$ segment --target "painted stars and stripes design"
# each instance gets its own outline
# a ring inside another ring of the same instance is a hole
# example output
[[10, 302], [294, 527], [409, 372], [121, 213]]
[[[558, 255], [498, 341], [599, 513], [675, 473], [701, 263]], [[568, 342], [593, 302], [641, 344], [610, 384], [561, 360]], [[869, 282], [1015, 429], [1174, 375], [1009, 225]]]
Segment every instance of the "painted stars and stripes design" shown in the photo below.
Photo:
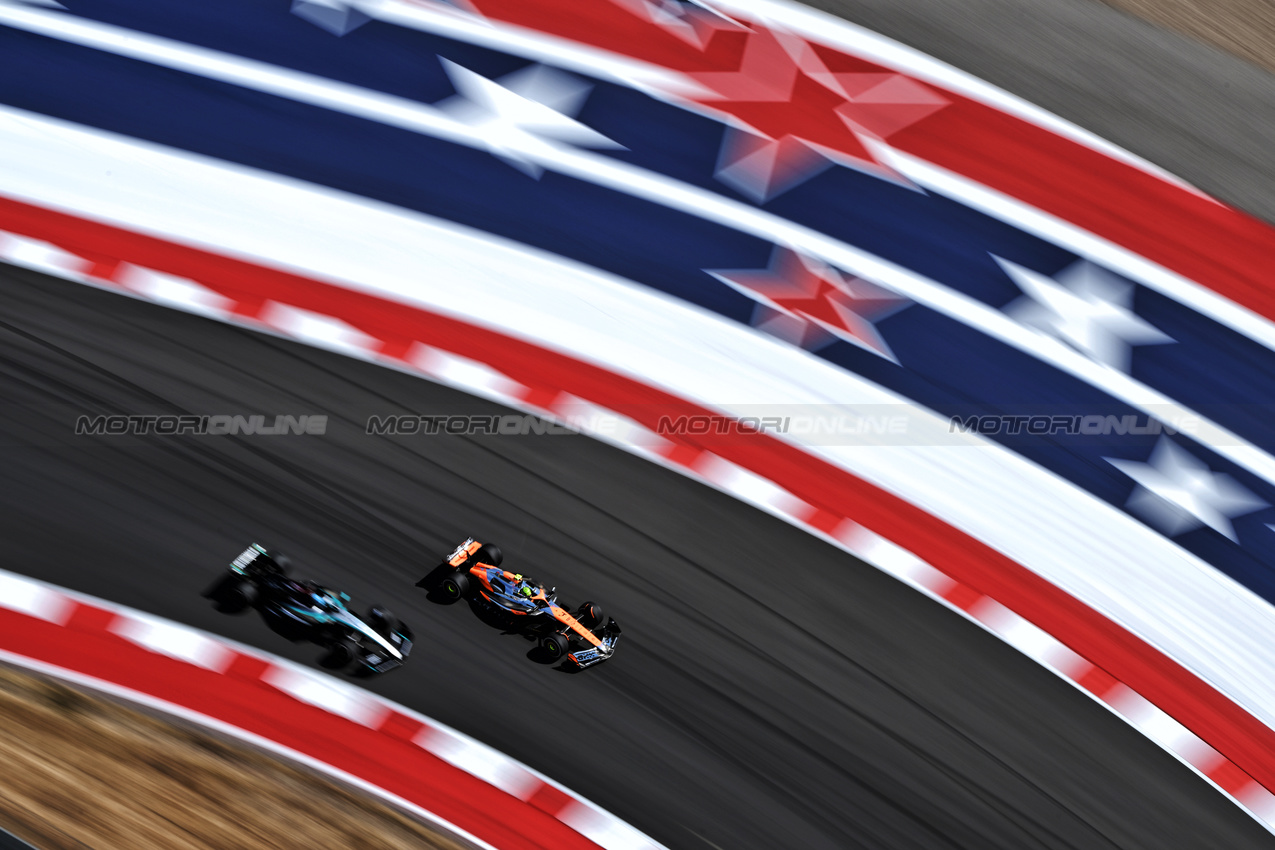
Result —
[[716, 32], [723, 29], [736, 30], [746, 30], [745, 26], [707, 4], [690, 0], [609, 0], [642, 20], [665, 30], [696, 48], [703, 49]]
[[1110, 463], [1134, 481], [1136, 486], [1128, 502], [1129, 508], [1170, 536], [1205, 526], [1238, 543], [1231, 519], [1271, 506], [1224, 474], [1218, 474], [1167, 437], [1160, 437], [1146, 463], [1109, 458]]
[[[628, 0], [592, 5], [594, 46], [646, 62], [660, 60], [695, 91], [630, 86], [614, 72], [592, 79], [520, 57], [512, 38], [507, 53], [431, 32], [431, 15], [520, 23], [528, 10], [492, 0], [437, 9], [393, 27], [374, 19], [387, 7], [324, 0], [323, 9], [375, 23], [355, 29], [313, 25], [319, 12], [302, 3], [291, 15], [243, 2], [202, 23], [157, 3], [79, 3], [72, 14], [5, 2], [5, 103], [55, 117], [286, 175], [468, 224], [618, 274], [783, 338], [938, 412], [1066, 403], [1116, 415], [1149, 414], [1148, 402], [1173, 404], [1222, 433], [1226, 448], [1204, 442], [1188, 450], [1266, 503], [1275, 502], [1275, 439], [1266, 411], [1246, 402], [1275, 396], [1275, 358], [1261, 341], [1061, 245], [918, 185], [887, 162], [892, 139], [909, 128], [925, 128], [960, 108], [959, 96], [779, 27], [759, 26], [705, 4]], [[1128, 482], [1076, 471], [1109, 468], [1101, 450], [1043, 441], [1017, 450], [1117, 506], [1129, 499]], [[1251, 520], [1219, 538], [1196, 534], [1182, 543], [1238, 578], [1275, 565], [1262, 549], [1235, 551], [1270, 516], [1253, 510]], [[572, 39], [571, 20], [552, 6], [540, 20], [551, 36]], [[1125, 445], [1128, 462], [1146, 462], [1151, 445]], [[502, 170], [471, 150], [489, 154], [523, 173]], [[1064, 352], [1022, 335], [1025, 331], [1062, 343]], [[865, 352], [890, 364], [888, 369], [863, 360]], [[46, 68], [36, 81], [17, 71]]]
[[758, 301], [751, 324], [758, 329], [805, 349], [817, 350], [839, 339], [859, 346], [896, 362], [888, 345], [874, 325], [908, 305], [909, 301], [868, 281], [843, 275], [833, 268], [784, 248], [776, 248], [769, 267], [761, 270], [717, 270], [709, 272], [714, 277]]
[[1130, 372], [1133, 346], [1169, 343], [1175, 341], [1130, 310], [1134, 286], [1099, 266], [1081, 259], [1051, 278], [1002, 260], [1002, 267], [1023, 291], [1025, 296], [1005, 306], [1005, 312], [1022, 323], [1064, 342], [1091, 359], [1125, 373]]
[[836, 163], [890, 178], [899, 176], [878, 161], [868, 146], [871, 140], [882, 140], [942, 108], [949, 102], [932, 89], [909, 78], [820, 48], [801, 38], [767, 29], [750, 30], [736, 71], [693, 72], [688, 76], [711, 92], [692, 103], [742, 129], [727, 132], [718, 161], [717, 178], [754, 201], [763, 202]]
[[[722, 410], [727, 404], [682, 374], [748, 364], [731, 403], [900, 404], [931, 425], [951, 417], [1116, 423], [1114, 435], [1023, 427], [982, 433], [979, 453], [932, 454], [939, 442], [892, 445], [882, 459], [853, 447], [803, 446], [815, 456], [895, 493], [1048, 579], [1109, 552], [1169, 553], [1186, 568], [1221, 572], [1267, 603], [1275, 602], [1275, 416], [1275, 294], [1264, 281], [1275, 250], [1272, 230], [1221, 206], [1135, 158], [938, 64], [768, 0], [608, 0], [584, 4], [550, 0], [301, 0], [289, 5], [225, 0], [211, 7], [143, 0], [79, 0], [57, 4], [0, 0], [0, 156], [25, 157], [25, 168], [0, 172], [0, 195], [149, 232], [171, 227], [173, 240], [297, 267], [320, 255], [331, 263], [311, 272], [367, 291], [374, 266], [415, 263], [413, 284], [392, 297], [526, 337], [560, 326], [551, 347], [628, 372]], [[265, 186], [316, 202], [289, 210], [300, 254], [278, 249], [284, 229], [237, 227], [234, 205], [191, 216], [179, 203], [151, 221], [152, 197], [98, 169], [71, 183], [90, 146], [102, 162], [164, 161], [183, 174], [182, 203], [221, 197], [219, 184]], [[420, 257], [410, 239], [437, 224], [486, 234], [492, 258], [517, 248], [560, 269], [533, 284], [474, 253], [443, 269], [442, 250]], [[1032, 478], [1033, 511], [1003, 523], [973, 508], [958, 489]], [[592, 326], [562, 318], [579, 305], [607, 300], [648, 334], [590, 350]], [[689, 323], [716, 341], [667, 368], [659, 356], [684, 344], [674, 323]], [[1070, 572], [1068, 590], [1105, 612], [1100, 585]], [[199, 282], [159, 272], [169, 291], [198, 291]], [[1275, 719], [1275, 694], [1246, 703], [1258, 715]], [[371, 340], [354, 316], [339, 317], [350, 339]], [[458, 268], [469, 273], [470, 300], [455, 282]], [[337, 228], [318, 209], [349, 215]], [[346, 229], [360, 238], [333, 249]]]

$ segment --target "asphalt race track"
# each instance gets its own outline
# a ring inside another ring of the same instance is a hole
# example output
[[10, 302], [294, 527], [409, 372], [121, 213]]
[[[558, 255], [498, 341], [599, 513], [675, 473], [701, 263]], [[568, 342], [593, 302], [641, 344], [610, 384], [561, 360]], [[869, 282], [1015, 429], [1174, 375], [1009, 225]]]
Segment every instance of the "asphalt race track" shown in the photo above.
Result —
[[[0, 433], [4, 462], [0, 470], [0, 566], [192, 624], [299, 660], [313, 661], [315, 647], [289, 645], [253, 617], [218, 616], [198, 593], [251, 539], [282, 548], [299, 564], [296, 573], [344, 588], [360, 603], [385, 602], [416, 629], [419, 643], [408, 667], [373, 683], [371, 688], [484, 740], [578, 790], [673, 848], [939, 848], [1269, 847], [1270, 835], [1164, 752], [1087, 697], [986, 633], [882, 574], [764, 514], [661, 468], [575, 434], [516, 437], [368, 436], [367, 417], [397, 413], [501, 412], [498, 407], [404, 374], [31, 272], [6, 268], [0, 277]], [[505, 548], [506, 564], [562, 588], [565, 601], [598, 600], [626, 632], [615, 661], [575, 676], [530, 661], [531, 643], [487, 628], [462, 606], [434, 606], [412, 584], [467, 533], [485, 535]], [[329, 415], [326, 436], [76, 437], [73, 424], [79, 414], [160, 413]]]
[[[308, 662], [316, 648], [290, 646], [256, 619], [217, 616], [197, 594], [250, 539], [285, 548], [303, 574], [348, 590], [359, 603], [386, 602], [416, 629], [420, 641], [409, 666], [370, 687], [482, 739], [583, 793], [676, 850], [807, 848], [1266, 847], [1272, 837], [1198, 778], [1093, 701], [977, 628], [850, 557], [719, 493], [583, 437], [370, 437], [363, 432], [368, 415], [500, 411], [497, 407], [409, 376], [21, 270], [0, 268], [0, 566], [150, 611]], [[1272, 75], [1086, 0], [814, 0], [848, 18], [962, 67], [1087, 127], [1254, 213], [1275, 221], [1275, 180], [1267, 136], [1275, 116]], [[432, 605], [411, 584], [470, 532], [502, 545], [509, 566], [560, 586], [568, 603], [594, 597], [620, 621], [626, 633], [614, 662], [575, 677], [534, 664], [523, 639], [489, 630], [466, 610]], [[165, 438], [75, 437], [79, 414], [161, 412], [327, 414], [327, 436]]]

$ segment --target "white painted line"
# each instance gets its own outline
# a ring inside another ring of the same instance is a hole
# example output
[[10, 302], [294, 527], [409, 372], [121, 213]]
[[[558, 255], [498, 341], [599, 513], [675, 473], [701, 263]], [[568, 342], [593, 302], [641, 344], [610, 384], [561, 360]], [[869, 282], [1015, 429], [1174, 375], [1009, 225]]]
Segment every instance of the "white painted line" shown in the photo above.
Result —
[[122, 263], [115, 278], [121, 285], [138, 295], [166, 306], [218, 319], [225, 320], [235, 305], [234, 301], [192, 280], [159, 272], [127, 263]]
[[0, 258], [15, 265], [83, 282], [86, 273], [92, 268], [92, 263], [53, 244], [6, 232], [0, 232]]
[[1275, 794], [1256, 782], [1251, 782], [1235, 796], [1237, 801], [1252, 813], [1271, 830], [1275, 832]]
[[942, 597], [956, 586], [957, 582], [909, 551], [879, 535], [866, 529], [858, 537], [855, 548], [850, 551], [863, 560], [904, 581], [924, 589], [934, 596]]
[[814, 510], [810, 505], [769, 480], [738, 465], [706, 452], [695, 464], [696, 471], [707, 481], [742, 500], [772, 512], [777, 512], [795, 517], [808, 516]]
[[1203, 740], [1157, 706], [1151, 705], [1151, 709], [1144, 712], [1135, 725], [1138, 730], [1163, 748], [1178, 755], [1190, 764], [1197, 764], [1189, 755], [1200, 752], [1202, 747], [1209, 747]]
[[416, 342], [409, 351], [405, 360], [437, 381], [488, 397], [494, 397], [498, 400], [510, 400], [521, 399], [528, 388], [482, 362]]
[[233, 662], [238, 654], [226, 646], [205, 634], [167, 620], [133, 614], [116, 617], [109, 627], [109, 631], [146, 649], [217, 672], [224, 672]]
[[606, 850], [653, 850], [660, 847], [645, 835], [618, 818], [591, 805], [573, 799], [558, 815], [558, 819], [565, 824]]
[[854, 521], [844, 517], [828, 535], [830, 537], [844, 548], [852, 552], [865, 551], [876, 543], [880, 536]]
[[1103, 694], [1099, 695], [1102, 701], [1106, 703], [1114, 710], [1123, 716], [1132, 726], [1139, 727], [1144, 722], [1155, 724], [1155, 712], [1160, 710], [1147, 699], [1124, 683], [1117, 681], [1116, 685]]
[[548, 411], [570, 427], [612, 444], [639, 449], [644, 452], [657, 453], [672, 446], [672, 442], [636, 421], [614, 411], [567, 393], [560, 393]]
[[373, 729], [377, 729], [390, 713], [390, 709], [372, 694], [323, 674], [300, 667], [286, 666], [276, 663], [271, 665], [261, 677], [263, 681], [299, 700]]
[[279, 332], [320, 348], [360, 357], [364, 357], [379, 346], [378, 340], [338, 318], [271, 301], [264, 304], [258, 318]]
[[414, 743], [452, 765], [524, 801], [530, 798], [544, 783], [522, 764], [498, 751], [469, 737], [456, 734], [448, 730], [426, 725], [413, 739]]
[[0, 572], [0, 606], [34, 617], [61, 625], [66, 623], [77, 605], [74, 601], [42, 584], [10, 573]]
[[976, 603], [970, 613], [986, 625], [1004, 640], [1031, 658], [1054, 669], [1058, 673], [1074, 681], [1090, 669], [1093, 665], [1049, 633], [989, 597], [985, 597]]

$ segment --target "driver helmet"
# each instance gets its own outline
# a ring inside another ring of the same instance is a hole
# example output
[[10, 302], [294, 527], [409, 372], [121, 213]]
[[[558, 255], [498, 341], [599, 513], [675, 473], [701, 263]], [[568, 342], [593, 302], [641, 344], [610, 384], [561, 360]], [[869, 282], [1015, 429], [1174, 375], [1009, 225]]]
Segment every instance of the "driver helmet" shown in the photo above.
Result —
[[533, 590], [530, 585], [524, 583], [520, 586], [519, 591], [520, 595], [529, 598], [533, 596]]

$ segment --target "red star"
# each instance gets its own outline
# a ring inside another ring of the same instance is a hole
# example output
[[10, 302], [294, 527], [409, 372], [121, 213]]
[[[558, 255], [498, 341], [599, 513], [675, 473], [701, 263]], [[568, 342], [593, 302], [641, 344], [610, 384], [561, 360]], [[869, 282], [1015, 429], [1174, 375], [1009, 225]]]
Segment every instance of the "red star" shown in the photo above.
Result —
[[942, 108], [948, 101], [913, 79], [814, 45], [797, 36], [772, 29], [759, 28], [749, 33], [737, 71], [690, 72], [689, 76], [714, 93], [693, 100], [699, 107], [728, 119], [757, 137], [753, 142], [741, 141], [737, 132], [728, 132], [718, 164], [718, 178], [760, 202], [817, 173], [823, 158], [892, 179], [903, 179], [873, 156], [863, 139], [883, 139]]
[[828, 265], [785, 248], [776, 248], [768, 268], [757, 270], [707, 270], [715, 278], [758, 301], [752, 321], [754, 327], [807, 349], [815, 350], [837, 339], [849, 342], [897, 363], [892, 351], [876, 329], [874, 324], [912, 303], [895, 293], [860, 278], [844, 275]]

